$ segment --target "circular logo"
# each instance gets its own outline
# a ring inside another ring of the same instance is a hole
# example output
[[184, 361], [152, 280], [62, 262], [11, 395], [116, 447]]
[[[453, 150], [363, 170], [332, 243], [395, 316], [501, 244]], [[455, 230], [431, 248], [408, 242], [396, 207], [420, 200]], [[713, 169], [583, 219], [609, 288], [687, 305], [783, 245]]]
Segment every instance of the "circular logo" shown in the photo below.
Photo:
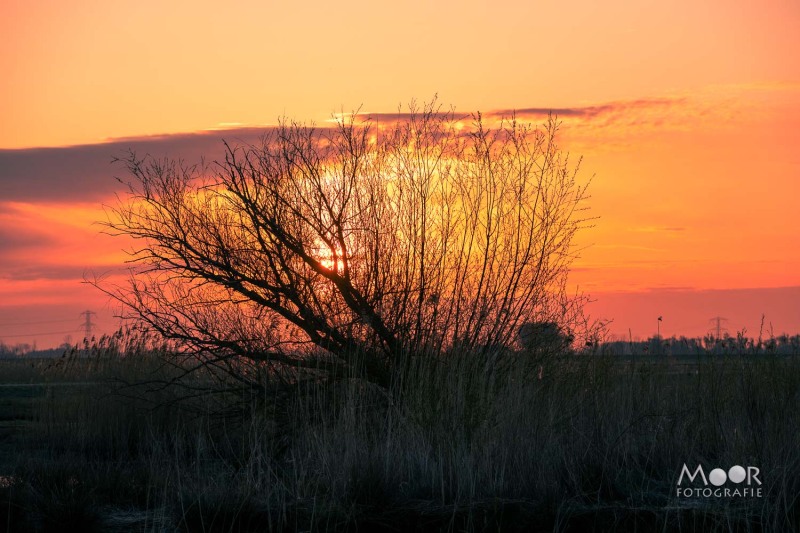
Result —
[[709, 473], [709, 480], [713, 485], [718, 487], [726, 483], [727, 477], [725, 471], [719, 468], [716, 468]]

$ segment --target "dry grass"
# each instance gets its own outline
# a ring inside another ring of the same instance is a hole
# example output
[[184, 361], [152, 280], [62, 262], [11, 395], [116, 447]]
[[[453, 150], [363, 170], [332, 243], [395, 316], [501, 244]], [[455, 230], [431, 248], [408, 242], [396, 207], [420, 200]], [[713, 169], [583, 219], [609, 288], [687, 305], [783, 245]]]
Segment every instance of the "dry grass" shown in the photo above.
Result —
[[[541, 363], [518, 356], [503, 364], [489, 358], [460, 356], [441, 362], [414, 360], [404, 384], [391, 394], [353, 379], [301, 387], [277, 416], [268, 414], [269, 396], [230, 418], [196, 414], [217, 411], [221, 397], [203, 394], [187, 402], [177, 402], [178, 388], [122, 387], [114, 376], [134, 382], [174, 371], [147, 357], [103, 361], [103, 380], [95, 380], [84, 362], [87, 386], [51, 387], [39, 398], [34, 419], [15, 443], [17, 453], [0, 486], [3, 510], [0, 530], [15, 531], [343, 531], [592, 531], [622, 530], [787, 531], [800, 527], [800, 413], [800, 362], [793, 358], [762, 357], [705, 359], [696, 366], [675, 367], [653, 360], [634, 365], [609, 359], [571, 357]], [[763, 498], [678, 500], [674, 487], [683, 463], [712, 467], [746, 463], [762, 469]]]

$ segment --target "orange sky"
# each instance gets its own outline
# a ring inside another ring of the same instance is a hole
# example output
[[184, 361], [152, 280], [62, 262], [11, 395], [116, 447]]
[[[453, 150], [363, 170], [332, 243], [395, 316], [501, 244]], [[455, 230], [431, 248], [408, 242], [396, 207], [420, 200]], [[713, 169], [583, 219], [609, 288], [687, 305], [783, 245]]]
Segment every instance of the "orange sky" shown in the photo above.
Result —
[[792, 1], [538, 2], [310, 2], [279, 6], [264, 2], [170, 2], [21, 2], [4, 2], [0, 33], [0, 340], [54, 345], [69, 333], [77, 340], [80, 310], [95, 309], [101, 330], [114, 327], [113, 310], [96, 290], [80, 283], [85, 272], [116, 272], [122, 257], [119, 241], [99, 233], [100, 205], [113, 197], [115, 168], [108, 163], [127, 144], [197, 156], [226, 135], [244, 135], [248, 130], [226, 128], [274, 124], [280, 116], [322, 122], [337, 110], [395, 111], [400, 103], [432, 97], [465, 112], [519, 110], [520, 115], [540, 122], [542, 110], [555, 109], [563, 120], [562, 145], [583, 158], [583, 177], [593, 176], [590, 205], [597, 224], [579, 237], [586, 246], [572, 279], [594, 296], [593, 315], [614, 319], [612, 333], [646, 337], [654, 332], [656, 315], [664, 315], [663, 334], [703, 334], [710, 316], [728, 316], [730, 329], [757, 330], [762, 312], [778, 331], [800, 332], [800, 225], [797, 221], [800, 175], [800, 4]]

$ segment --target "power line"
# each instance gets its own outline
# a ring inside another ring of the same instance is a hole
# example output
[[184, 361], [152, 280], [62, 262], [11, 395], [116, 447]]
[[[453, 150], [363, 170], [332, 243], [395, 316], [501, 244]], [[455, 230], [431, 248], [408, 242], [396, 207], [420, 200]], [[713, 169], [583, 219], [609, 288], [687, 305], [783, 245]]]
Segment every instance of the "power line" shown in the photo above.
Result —
[[36, 333], [20, 334], [4, 335], [0, 335], [0, 338], [10, 338], [31, 337], [48, 335], [52, 335], [73, 333], [80, 330], [78, 329], [69, 330], [65, 331], [45, 332]]
[[0, 323], [0, 327], [12, 326], [16, 326], [37, 325], [44, 324], [57, 323], [74, 322], [74, 319], [62, 319], [58, 320], [44, 320], [40, 321], [20, 322], [10, 322]]
[[[92, 319], [92, 315], [96, 316], [95, 311], [87, 310], [79, 313], [84, 319], [79, 327], [71, 330], [41, 332], [33, 333], [9, 334], [0, 334], [0, 338], [11, 338], [11, 339], [53, 335], [69, 334], [74, 333], [82, 329], [86, 339], [90, 339], [94, 328], [97, 324]], [[74, 319], [60, 319], [56, 320], [48, 320], [24, 322], [10, 322], [0, 324], [0, 327], [12, 327], [42, 324], [52, 324], [70, 322], [74, 323]]]

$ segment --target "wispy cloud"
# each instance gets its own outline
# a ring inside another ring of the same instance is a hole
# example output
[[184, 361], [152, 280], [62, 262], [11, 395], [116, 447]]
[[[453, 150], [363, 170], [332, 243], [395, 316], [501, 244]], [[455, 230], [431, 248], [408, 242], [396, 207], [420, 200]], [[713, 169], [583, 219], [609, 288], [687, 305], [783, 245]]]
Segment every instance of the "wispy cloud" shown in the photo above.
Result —
[[57, 240], [54, 236], [35, 228], [13, 226], [4, 221], [0, 229], [0, 259], [7, 261], [11, 255], [23, 250], [54, 244]]
[[0, 204], [0, 281], [41, 280], [47, 279], [81, 281], [85, 270], [96, 265], [121, 265], [125, 255], [118, 250], [120, 244], [110, 247], [112, 237], [99, 233], [101, 228], [93, 223], [103, 217], [99, 204], [69, 204], [15, 203], [5, 202]]
[[636, 227], [630, 228], [630, 231], [636, 232], [649, 233], [672, 232], [682, 232], [687, 231], [687, 227], [677, 226], [642, 226], [640, 227]]
[[[544, 119], [551, 115], [563, 118], [595, 118], [604, 116], [626, 114], [657, 109], [667, 109], [687, 103], [688, 97], [660, 97], [629, 100], [623, 100], [593, 105], [562, 107], [524, 107], [497, 109], [482, 112], [483, 118], [502, 119], [507, 119], [513, 116], [519, 119], [539, 120]], [[409, 112], [372, 112], [360, 111], [354, 115], [363, 121], [376, 120], [390, 122], [406, 120], [413, 115]], [[456, 120], [469, 120], [474, 114], [470, 112], [440, 111], [432, 114], [439, 118], [452, 118]], [[347, 119], [351, 114], [339, 114], [327, 122], [334, 122], [339, 119]]]
[[494, 118], [509, 118], [513, 116], [519, 119], [541, 120], [551, 115], [561, 118], [571, 118], [592, 119], [614, 117], [629, 117], [633, 114], [638, 114], [655, 110], [662, 110], [669, 109], [682, 105], [686, 102], [686, 98], [652, 98], [648, 99], [641, 99], [611, 102], [599, 105], [578, 106], [570, 107], [534, 107], [511, 109], [499, 109], [486, 114]]
[[[355, 114], [356, 122], [369, 123], [380, 125], [380, 123], [391, 124], [408, 120], [413, 116], [410, 112], [369, 112], [361, 111]], [[468, 120], [473, 116], [469, 113], [452, 112], [433, 112], [430, 116], [442, 119], [451, 119], [455, 121], [461, 121]], [[334, 123], [340, 120], [348, 120], [351, 114], [337, 114], [335, 117], [326, 121], [328, 123]]]
[[678, 292], [697, 291], [696, 287], [679, 285], [661, 285], [657, 286], [652, 286], [644, 288], [641, 292], [653, 293], [674, 292]]
[[82, 281], [87, 278], [92, 279], [92, 272], [117, 272], [121, 271], [120, 265], [93, 265], [90, 270], [86, 267], [75, 265], [66, 265], [38, 263], [29, 258], [25, 260], [17, 260], [7, 263], [0, 273], [0, 279], [16, 281], [53, 280], [65, 280]]
[[665, 251], [664, 249], [647, 246], [636, 245], [628, 244], [597, 244], [593, 247], [602, 249], [623, 250], [648, 251], [646, 252], [661, 252]]

